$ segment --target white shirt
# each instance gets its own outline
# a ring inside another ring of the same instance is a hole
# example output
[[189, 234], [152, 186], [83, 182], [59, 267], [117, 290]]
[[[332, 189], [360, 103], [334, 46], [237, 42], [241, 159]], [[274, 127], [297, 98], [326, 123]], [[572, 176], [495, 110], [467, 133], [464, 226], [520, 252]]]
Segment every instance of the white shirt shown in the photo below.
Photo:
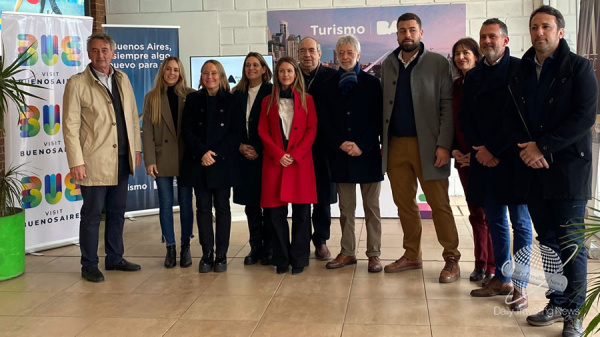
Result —
[[404, 62], [403, 57], [403, 51], [400, 51], [399, 55], [398, 53], [398, 58], [402, 63], [404, 66], [404, 68], [407, 68], [411, 62], [415, 60], [417, 57], [419, 53], [419, 51], [418, 51], [406, 62]]
[[282, 130], [285, 136], [288, 141], [290, 135], [291, 127], [294, 115], [294, 98], [279, 98], [279, 116], [281, 119], [283, 130]]
[[109, 74], [107, 75], [101, 72], [97, 71], [92, 67], [91, 68], [97, 76], [101, 83], [112, 93], [112, 77], [114, 73], [114, 71], [112, 65], [109, 69]]
[[262, 84], [262, 83], [257, 86], [253, 88], [248, 87], [248, 97], [246, 111], [246, 130], [248, 133], [249, 125], [249, 121], [250, 113], [258, 92]]

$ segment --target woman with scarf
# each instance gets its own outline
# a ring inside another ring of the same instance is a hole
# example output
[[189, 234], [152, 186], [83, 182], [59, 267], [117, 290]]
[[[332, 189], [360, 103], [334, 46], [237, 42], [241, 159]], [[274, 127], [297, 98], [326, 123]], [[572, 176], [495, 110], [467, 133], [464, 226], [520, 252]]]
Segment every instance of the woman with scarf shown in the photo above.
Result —
[[[283, 57], [277, 62], [272, 93], [263, 99], [258, 131], [264, 147], [263, 156], [261, 206], [269, 209], [273, 232], [272, 244], [273, 248], [272, 264], [276, 266], [277, 274], [286, 273], [291, 265], [293, 274], [300, 274], [309, 263], [310, 245], [310, 205], [317, 202], [315, 175], [311, 148], [316, 136], [317, 119], [312, 96], [305, 93], [304, 82], [301, 72], [295, 60], [289, 57]], [[289, 202], [292, 204], [292, 238], [290, 243], [287, 218]]]
[[359, 41], [352, 35], [339, 37], [335, 49], [340, 65], [338, 72], [322, 84], [320, 95], [329, 99], [319, 101], [319, 111], [323, 112], [322, 117], [326, 120], [320, 125], [326, 125], [331, 154], [330, 161], [331, 165], [332, 181], [336, 183], [339, 199], [341, 230], [342, 228], [341, 252], [325, 266], [329, 269], [335, 269], [357, 263], [356, 254], [357, 244], [355, 232], [356, 184], [360, 185], [366, 222], [368, 268], [368, 272], [379, 272], [383, 269], [379, 260], [381, 244], [381, 225], [379, 201], [381, 183], [383, 179], [380, 140], [382, 132], [382, 92], [379, 80], [361, 70], [359, 62], [361, 49]]

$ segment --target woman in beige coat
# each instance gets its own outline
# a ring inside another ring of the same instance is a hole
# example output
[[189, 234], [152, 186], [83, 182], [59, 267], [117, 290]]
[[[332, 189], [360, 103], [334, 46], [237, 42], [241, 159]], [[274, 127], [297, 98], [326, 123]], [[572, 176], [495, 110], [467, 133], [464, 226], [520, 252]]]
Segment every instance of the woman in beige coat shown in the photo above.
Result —
[[[182, 113], [186, 95], [195, 91], [187, 86], [183, 67], [181, 61], [176, 57], [171, 56], [165, 59], [162, 63], [157, 74], [154, 88], [146, 94], [144, 102], [142, 134], [144, 159], [147, 174], [155, 178], [158, 191], [159, 203], [159, 217], [163, 240], [166, 244], [167, 251], [164, 266], [172, 269], [176, 264], [176, 248], [172, 207], [174, 202], [173, 183], [173, 178], [179, 176], [179, 166], [183, 152], [183, 142], [181, 138], [181, 129]], [[192, 264], [190, 250], [190, 240], [193, 228], [192, 188], [188, 186], [178, 186], [177, 193], [180, 208], [181, 240], [180, 266], [185, 268]]]

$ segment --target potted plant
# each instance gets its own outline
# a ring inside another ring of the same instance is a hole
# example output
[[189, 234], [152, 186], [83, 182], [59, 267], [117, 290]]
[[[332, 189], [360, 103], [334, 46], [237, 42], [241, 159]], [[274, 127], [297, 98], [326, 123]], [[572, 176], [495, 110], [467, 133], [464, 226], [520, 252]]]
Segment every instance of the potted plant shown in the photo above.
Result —
[[[2, 167], [0, 173], [0, 281], [18, 276], [24, 272], [25, 264], [25, 213], [21, 208], [22, 184], [21, 179], [24, 175], [21, 170], [24, 164], [22, 164], [6, 168]], [[42, 99], [28, 91], [27, 88], [44, 88], [41, 86], [20, 81], [14, 77], [21, 73], [31, 71], [21, 66], [33, 55], [37, 41], [34, 41], [29, 48], [19, 54], [15, 60], [5, 67], [5, 58], [0, 59], [0, 124], [2, 128], [0, 136], [4, 136], [5, 124], [4, 118], [9, 104], [13, 103], [18, 107], [28, 106], [26, 101], [27, 97]]]
[[[588, 207], [589, 213], [584, 219], [585, 228], [574, 232], [569, 240], [567, 240], [567, 244], [583, 238], [583, 244], [578, 247], [577, 254], [581, 253], [584, 244], [595, 237], [600, 234], [600, 217], [596, 214], [600, 214], [600, 210], [593, 207]], [[593, 275], [587, 282], [587, 292], [585, 301], [579, 311], [579, 316], [582, 320], [589, 314], [591, 309], [600, 301], [600, 272], [596, 271], [592, 272], [588, 271], [588, 275]], [[584, 331], [584, 336], [593, 336], [600, 331], [600, 314], [596, 314], [591, 320]], [[582, 225], [580, 223], [570, 225]]]

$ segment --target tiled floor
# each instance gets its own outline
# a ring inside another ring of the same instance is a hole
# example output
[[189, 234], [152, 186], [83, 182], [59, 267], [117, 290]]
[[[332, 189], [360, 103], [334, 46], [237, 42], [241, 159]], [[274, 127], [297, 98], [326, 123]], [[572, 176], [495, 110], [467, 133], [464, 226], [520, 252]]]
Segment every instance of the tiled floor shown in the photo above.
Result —
[[[105, 271], [106, 282], [98, 284], [86, 282], [80, 278], [79, 250], [76, 246], [64, 247], [43, 252], [44, 256], [27, 256], [26, 273], [16, 279], [0, 282], [0, 336], [287, 336], [504, 336], [560, 336], [562, 324], [542, 328], [527, 326], [525, 315], [541, 310], [547, 302], [539, 292], [531, 296], [529, 310], [521, 313], [510, 312], [502, 297], [488, 298], [471, 298], [468, 293], [478, 285], [469, 281], [468, 276], [473, 267], [472, 235], [463, 200], [454, 198], [453, 205], [460, 237], [462, 275], [460, 281], [450, 284], [440, 284], [437, 279], [443, 264], [440, 245], [437, 241], [431, 220], [424, 220], [423, 239], [424, 268], [396, 274], [368, 274], [365, 255], [366, 233], [362, 219], [357, 220], [360, 258], [358, 265], [335, 270], [325, 270], [325, 263], [312, 258], [306, 271], [299, 275], [277, 275], [272, 267], [258, 265], [243, 266], [243, 257], [249, 252], [246, 222], [238, 221], [233, 224], [228, 271], [221, 274], [196, 272], [200, 249], [197, 243], [192, 247], [194, 266], [187, 269], [177, 268], [169, 270], [162, 267], [165, 250], [159, 240], [160, 232], [157, 216], [142, 217], [126, 222], [125, 236], [126, 258], [142, 265], [142, 271], [131, 273]], [[385, 265], [402, 255], [402, 231], [397, 219], [383, 220], [382, 260]], [[334, 220], [329, 245], [334, 255], [339, 251], [340, 230], [338, 221]], [[600, 265], [590, 261], [590, 270], [597, 269]]]

